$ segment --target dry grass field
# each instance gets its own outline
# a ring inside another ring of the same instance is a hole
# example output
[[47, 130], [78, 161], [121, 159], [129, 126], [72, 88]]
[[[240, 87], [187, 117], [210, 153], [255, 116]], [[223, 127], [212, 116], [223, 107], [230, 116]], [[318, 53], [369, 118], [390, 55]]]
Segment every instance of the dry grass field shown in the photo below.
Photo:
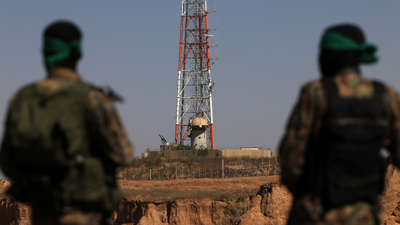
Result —
[[124, 197], [128, 199], [147, 201], [158, 201], [182, 199], [195, 199], [199, 198], [222, 199], [229, 199], [242, 197], [256, 194], [260, 190], [260, 186], [272, 182], [278, 182], [280, 177], [278, 176], [269, 176], [267, 177], [251, 177], [215, 179], [203, 178], [205, 179], [183, 179], [164, 181], [140, 181], [122, 180], [118, 181], [118, 185], [122, 190]]

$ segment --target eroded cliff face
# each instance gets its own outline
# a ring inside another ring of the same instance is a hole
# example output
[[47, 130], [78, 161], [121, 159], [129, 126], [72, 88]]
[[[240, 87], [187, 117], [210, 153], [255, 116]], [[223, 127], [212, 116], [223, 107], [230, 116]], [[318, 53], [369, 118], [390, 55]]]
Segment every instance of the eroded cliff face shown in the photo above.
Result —
[[[197, 225], [204, 224], [253, 224], [284, 224], [286, 220], [291, 201], [291, 196], [284, 187], [277, 183], [271, 183], [262, 186], [256, 196], [248, 196], [243, 198], [226, 200], [196, 199], [189, 199], [158, 202], [146, 202], [124, 199], [119, 208], [113, 215], [113, 225], [134, 225], [157, 224], [172, 224], [170, 225], [189, 224]], [[29, 206], [20, 203], [11, 198], [4, 198], [0, 200], [0, 225], [15, 225], [19, 224], [24, 225], [30, 225], [30, 215], [31, 211]]]
[[286, 224], [291, 206], [292, 196], [284, 186], [279, 183], [274, 182], [260, 186], [260, 190], [255, 196], [246, 199], [246, 209], [245, 213], [234, 221], [234, 224], [239, 225], [271, 224], [282, 225]]
[[[233, 222], [233, 224], [278, 224], [285, 224], [291, 204], [292, 197], [284, 187], [277, 183], [272, 183], [261, 186], [260, 191], [254, 196], [248, 196], [240, 199], [222, 200], [200, 199], [195, 199], [177, 200], [165, 202], [143, 202], [132, 200], [124, 200], [119, 209], [113, 216], [114, 225], [123, 225], [165, 224], [174, 224], [172, 225], [185, 224], [201, 225], [204, 224], [224, 224]], [[236, 219], [235, 216], [241, 216]]]
[[30, 225], [31, 223], [30, 221], [31, 209], [29, 206], [18, 202], [11, 198], [4, 198], [0, 199], [0, 225]]
[[[113, 225], [133, 225], [156, 224], [191, 224], [195, 225], [206, 224], [226, 224], [245, 225], [268, 224], [282, 225], [286, 223], [291, 205], [292, 197], [285, 187], [275, 181], [261, 186], [259, 192], [253, 196], [249, 196], [237, 199], [224, 200], [200, 199], [188, 199], [154, 202], [143, 201], [124, 199], [119, 208], [113, 215]], [[400, 224], [400, 177], [399, 170], [395, 169], [393, 165], [389, 165], [385, 179], [386, 187], [379, 199], [381, 207], [379, 215], [381, 225], [391, 225]], [[0, 200], [0, 225], [15, 225], [20, 224], [27, 225], [31, 224], [29, 218], [31, 212], [29, 206], [17, 202], [10, 198], [4, 198]]]
[[380, 223], [384, 225], [393, 225], [400, 224], [400, 172], [393, 164], [389, 164], [387, 168], [385, 179], [385, 188], [383, 192], [379, 197], [379, 201], [380, 209], [379, 215]]
[[217, 215], [223, 211], [223, 208], [218, 205], [221, 204], [226, 204], [226, 202], [220, 201], [212, 201], [208, 199], [197, 199], [195, 200], [179, 200], [164, 202], [143, 202], [132, 200], [124, 200], [120, 206], [118, 211], [113, 215], [114, 225], [129, 225], [138, 224], [142, 225], [147, 224], [214, 224], [217, 218], [213, 215]]

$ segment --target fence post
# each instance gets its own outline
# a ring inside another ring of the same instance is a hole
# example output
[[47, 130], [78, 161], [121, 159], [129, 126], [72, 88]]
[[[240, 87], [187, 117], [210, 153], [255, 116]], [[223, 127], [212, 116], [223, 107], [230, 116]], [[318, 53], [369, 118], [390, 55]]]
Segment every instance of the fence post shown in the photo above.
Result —
[[149, 174], [150, 174], [150, 178], [149, 178], [151, 182], [151, 168]]
[[262, 160], [262, 164], [261, 168], [262, 176], [264, 176], [263, 165], [263, 157]]
[[257, 170], [256, 157], [255, 159], [255, 163], [254, 172], [255, 176], [257, 176]]
[[224, 159], [222, 159], [222, 174], [221, 178], [224, 178]]
[[242, 165], [241, 172], [240, 176], [242, 177], [243, 169], [244, 168], [243, 163], [243, 159], [242, 161]]
[[234, 177], [236, 177], [236, 173], [237, 169], [236, 162], [235, 163], [235, 168]]

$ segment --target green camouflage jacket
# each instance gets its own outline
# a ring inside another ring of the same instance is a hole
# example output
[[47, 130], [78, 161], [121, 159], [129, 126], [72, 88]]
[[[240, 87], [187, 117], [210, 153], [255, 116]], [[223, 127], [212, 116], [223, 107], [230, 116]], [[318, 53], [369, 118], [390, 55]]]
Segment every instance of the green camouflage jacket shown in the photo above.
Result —
[[[115, 173], [116, 167], [130, 165], [133, 159], [134, 149], [129, 140], [120, 120], [117, 112], [112, 101], [104, 92], [99, 89], [94, 88], [90, 92], [89, 90], [86, 101], [86, 124], [90, 139], [92, 155], [99, 158], [103, 163], [105, 177], [109, 190], [117, 190], [115, 179]], [[59, 92], [67, 89], [81, 79], [74, 71], [68, 69], [58, 68], [51, 71], [47, 78], [35, 84], [39, 92], [46, 96], [50, 96]], [[26, 175], [26, 171], [22, 171], [20, 167], [11, 161], [11, 157], [7, 155], [7, 151], [0, 151], [0, 160], [4, 174], [15, 181], [23, 179]], [[18, 98], [12, 98], [8, 108], [18, 107]]]
[[[128, 138], [113, 102], [102, 90], [91, 90], [87, 97], [87, 121], [89, 125], [89, 131], [96, 142], [96, 146], [100, 152], [106, 156], [118, 166], [123, 166], [130, 165], [134, 153], [134, 149]], [[61, 90], [68, 87], [75, 80], [80, 80], [79, 75], [70, 70], [64, 69], [55, 69], [49, 74], [48, 78], [37, 83], [38, 90], [49, 95], [56, 93]], [[11, 108], [13, 103], [11, 100], [10, 106]]]
[[[323, 118], [327, 107], [327, 99], [321, 80], [316, 80], [306, 83], [301, 89], [300, 96], [292, 112], [286, 127], [286, 131], [278, 149], [281, 162], [281, 178], [283, 183], [287, 186], [290, 191], [294, 191], [303, 172], [305, 167], [305, 157], [307, 150], [306, 146], [311, 142], [315, 142], [322, 125]], [[309, 195], [300, 199], [296, 199], [293, 205], [290, 222], [296, 221], [293, 224], [374, 224], [372, 206], [365, 202], [357, 202], [350, 206], [346, 206], [326, 212], [323, 211], [319, 197]], [[386, 85], [386, 92], [384, 98], [384, 105], [390, 118], [390, 124], [387, 129], [383, 148], [384, 147], [389, 151], [393, 162], [398, 168], [400, 164], [400, 98], [395, 89]], [[351, 69], [344, 71], [338, 75], [334, 79], [341, 97], [369, 98], [373, 96], [373, 82], [362, 77]], [[348, 223], [335, 223], [336, 217], [343, 221], [348, 221]], [[370, 218], [366, 223], [365, 218]], [[359, 212], [371, 212], [369, 213], [357, 213]], [[353, 221], [364, 221], [359, 223]], [[320, 217], [324, 214], [324, 218]], [[299, 221], [305, 221], [301, 223]]]

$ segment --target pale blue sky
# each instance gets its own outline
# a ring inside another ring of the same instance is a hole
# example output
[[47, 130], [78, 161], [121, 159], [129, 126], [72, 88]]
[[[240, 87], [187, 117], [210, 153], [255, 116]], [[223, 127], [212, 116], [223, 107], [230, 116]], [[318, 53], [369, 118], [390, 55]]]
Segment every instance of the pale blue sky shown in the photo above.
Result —
[[[378, 44], [381, 60], [376, 66], [365, 66], [361, 68], [366, 77], [374, 77], [400, 89], [400, 27], [398, 23], [399, 19], [400, 0], [377, 1], [367, 0], [304, 1], [241, 0], [210, 0], [209, 8], [217, 12], [210, 15], [210, 28], [217, 27], [212, 45], [218, 39], [218, 49], [210, 54], [219, 57], [211, 69], [212, 77], [216, 82], [213, 97], [215, 144], [216, 148], [247, 146], [265, 146], [275, 150], [282, 135], [285, 123], [296, 99], [301, 85], [307, 81], [319, 78], [317, 63], [318, 43], [324, 27], [337, 23], [350, 22], [360, 25], [364, 29], [368, 41]], [[0, 2], [0, 77], [0, 118], [3, 119], [8, 99], [22, 85], [42, 78], [45, 74], [40, 53], [42, 32], [44, 27], [54, 20], [67, 19], [77, 23], [84, 32], [83, 46], [84, 56], [77, 69], [86, 80], [99, 85], [108, 84], [125, 97], [126, 102], [117, 106], [130, 138], [136, 147], [136, 155], [140, 155], [148, 147], [155, 150], [161, 143], [158, 134], [163, 134], [169, 141], [173, 141], [176, 103], [176, 92], [179, 46], [180, 0], [87, 1], [10, 0]]]

